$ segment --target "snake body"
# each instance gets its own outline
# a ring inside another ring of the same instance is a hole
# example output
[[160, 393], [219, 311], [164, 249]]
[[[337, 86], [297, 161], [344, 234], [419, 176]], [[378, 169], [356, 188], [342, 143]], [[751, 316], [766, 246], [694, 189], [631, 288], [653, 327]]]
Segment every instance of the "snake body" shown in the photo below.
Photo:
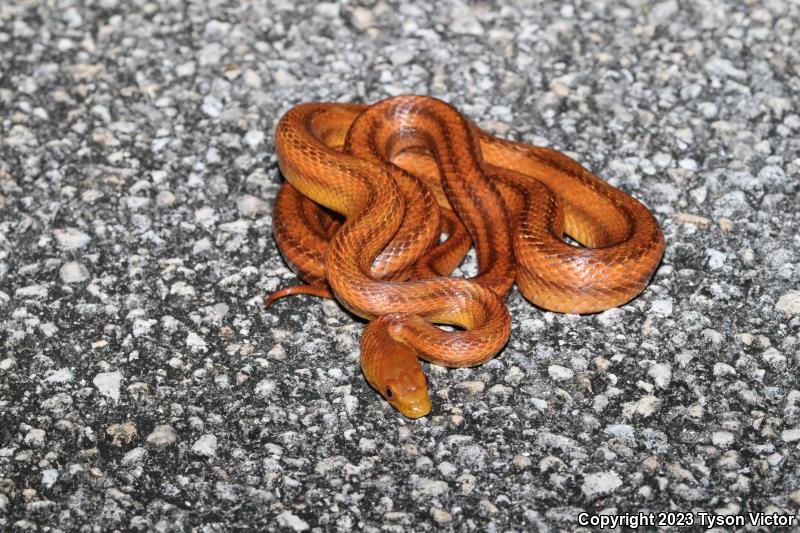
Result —
[[[664, 239], [658, 223], [640, 202], [604, 182], [566, 156], [554, 150], [498, 139], [476, 127], [448, 104], [430, 97], [400, 96], [369, 105], [358, 104], [304, 103], [291, 109], [279, 120], [275, 135], [279, 166], [289, 183], [281, 189], [274, 213], [275, 236], [284, 258], [308, 286], [286, 288], [270, 296], [269, 302], [287, 294], [304, 293], [335, 297], [350, 311], [370, 321], [361, 340], [361, 366], [368, 383], [407, 417], [420, 417], [432, 409], [419, 358], [450, 367], [478, 365], [495, 356], [508, 340], [511, 320], [503, 301], [515, 280], [522, 295], [538, 306], [558, 312], [591, 313], [624, 304], [644, 289], [663, 255]], [[471, 241], [477, 252], [478, 275], [470, 279], [445, 277], [459, 264]], [[565, 243], [565, 233], [584, 246]], [[437, 324], [456, 326], [457, 331], [444, 331]], [[437, 243], [443, 229], [450, 238]]]

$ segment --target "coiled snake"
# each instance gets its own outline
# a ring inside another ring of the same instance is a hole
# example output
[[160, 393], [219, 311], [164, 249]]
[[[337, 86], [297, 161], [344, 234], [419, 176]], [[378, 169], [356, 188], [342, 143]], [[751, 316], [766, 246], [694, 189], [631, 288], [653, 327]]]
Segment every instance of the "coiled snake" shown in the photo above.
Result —
[[[289, 287], [271, 295], [267, 303], [289, 294], [306, 293], [335, 298], [348, 310], [370, 321], [361, 339], [361, 366], [368, 383], [405, 416], [417, 418], [431, 411], [428, 384], [418, 358], [449, 367], [476, 366], [495, 356], [508, 341], [511, 319], [503, 301], [515, 281], [524, 297], [541, 308], [564, 313], [592, 313], [627, 303], [644, 289], [663, 256], [664, 236], [652, 214], [640, 202], [596, 177], [573, 160], [555, 150], [499, 139], [479, 129], [450, 105], [431, 97], [399, 96], [371, 104], [305, 103], [292, 108], [278, 121], [275, 137], [279, 166], [288, 183], [281, 190], [272, 216], [276, 241], [285, 260], [308, 285]], [[471, 242], [477, 251], [478, 275], [470, 279], [447, 277], [463, 259]], [[565, 243], [565, 233], [583, 246]], [[438, 328], [438, 324], [454, 325], [454, 332]], [[448, 233], [448, 239], [439, 243], [441, 232]]]

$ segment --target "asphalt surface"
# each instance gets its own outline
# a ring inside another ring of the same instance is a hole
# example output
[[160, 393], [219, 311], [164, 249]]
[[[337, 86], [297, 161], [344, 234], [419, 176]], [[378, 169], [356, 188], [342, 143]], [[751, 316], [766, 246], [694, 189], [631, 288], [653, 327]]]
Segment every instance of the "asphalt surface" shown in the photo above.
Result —
[[[599, 514], [674, 512], [670, 530], [698, 530], [700, 519], [762, 512], [797, 517], [800, 504], [800, 236], [800, 6], [792, 1], [518, 2], [368, 3], [13, 1], [0, 7], [0, 530], [224, 531], [249, 528], [305, 531], [572, 530]], [[475, 369], [428, 368], [435, 411], [419, 421], [405, 420], [368, 388], [357, 365], [361, 323], [330, 301], [296, 296], [264, 311], [262, 297], [297, 280], [281, 260], [271, 234], [272, 202], [281, 183], [272, 139], [275, 122], [291, 105], [308, 100], [372, 101], [405, 92], [445, 98], [489, 131], [511, 138], [558, 148], [651, 207], [663, 227], [667, 244], [664, 262], [642, 296], [622, 308], [591, 316], [556, 315], [532, 307], [515, 290], [508, 299], [514, 325], [509, 345], [495, 360]]]

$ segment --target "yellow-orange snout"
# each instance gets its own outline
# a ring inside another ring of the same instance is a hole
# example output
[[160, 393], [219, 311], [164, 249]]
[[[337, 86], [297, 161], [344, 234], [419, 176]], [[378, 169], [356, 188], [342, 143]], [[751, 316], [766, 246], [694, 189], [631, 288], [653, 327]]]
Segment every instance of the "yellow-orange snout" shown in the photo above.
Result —
[[391, 317], [385, 316], [369, 323], [362, 339], [361, 366], [368, 383], [375, 389], [396, 409], [405, 416], [411, 418], [419, 418], [430, 413], [432, 406], [428, 391], [428, 382], [423, 370], [417, 353], [409, 346], [392, 338], [388, 333], [388, 329], [382, 327], [381, 322], [389, 321]]
[[384, 398], [403, 415], [410, 418], [419, 418], [430, 413], [432, 406], [428, 391], [426, 379], [418, 360], [416, 366], [405, 370], [397, 376], [386, 380], [386, 387], [380, 391]]

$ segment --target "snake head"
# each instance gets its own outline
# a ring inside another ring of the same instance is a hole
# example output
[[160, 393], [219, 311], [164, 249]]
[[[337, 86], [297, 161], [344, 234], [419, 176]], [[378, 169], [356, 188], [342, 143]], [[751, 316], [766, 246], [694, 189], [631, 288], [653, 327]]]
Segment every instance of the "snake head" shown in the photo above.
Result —
[[428, 391], [428, 382], [416, 353], [414, 349], [385, 335], [374, 335], [375, 328], [371, 325], [362, 341], [362, 368], [369, 384], [383, 396], [395, 409], [408, 418], [419, 418], [430, 413], [432, 406]]
[[403, 415], [409, 418], [418, 418], [429, 414], [432, 406], [428, 391], [427, 379], [418, 360], [415, 358], [413, 367], [409, 366], [387, 374], [379, 391], [384, 398]]

